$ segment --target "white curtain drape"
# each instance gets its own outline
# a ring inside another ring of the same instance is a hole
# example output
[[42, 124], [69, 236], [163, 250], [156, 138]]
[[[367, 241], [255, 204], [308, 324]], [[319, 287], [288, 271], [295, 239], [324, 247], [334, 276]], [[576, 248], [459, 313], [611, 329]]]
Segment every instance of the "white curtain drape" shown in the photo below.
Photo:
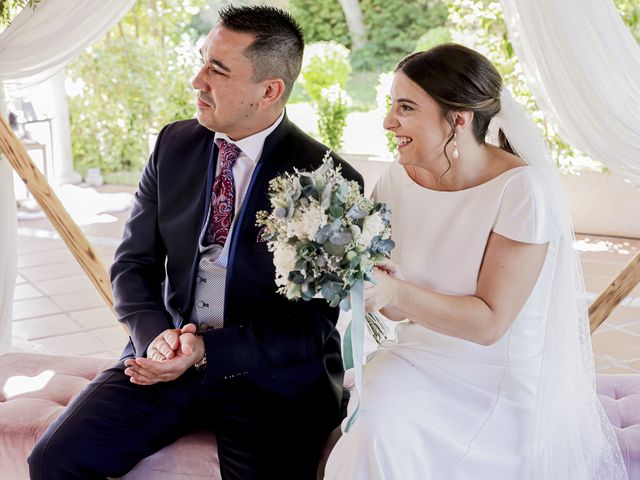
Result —
[[557, 127], [563, 136], [581, 150], [603, 163], [613, 171], [640, 185], [640, 47], [619, 15], [613, 0], [501, 0], [511, 40], [533, 94], [540, 108]]
[[[36, 9], [24, 8], [9, 27], [0, 34], [0, 90], [5, 86], [11, 88], [35, 85], [51, 77], [92, 42], [102, 36], [109, 28], [120, 20], [132, 6], [136, 0], [43, 0]], [[14, 287], [17, 273], [16, 209], [13, 191], [12, 170], [5, 158], [0, 158], [0, 354], [11, 347], [11, 324]], [[0, 102], [4, 101], [0, 92]]]

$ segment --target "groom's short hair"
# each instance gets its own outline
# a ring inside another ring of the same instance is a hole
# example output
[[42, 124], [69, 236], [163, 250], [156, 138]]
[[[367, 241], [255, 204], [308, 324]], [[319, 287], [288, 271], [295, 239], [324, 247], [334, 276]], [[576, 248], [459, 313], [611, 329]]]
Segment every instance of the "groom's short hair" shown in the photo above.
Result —
[[253, 80], [257, 82], [270, 78], [279, 78], [283, 80], [285, 89], [281, 100], [286, 103], [301, 69], [304, 46], [303, 32], [298, 24], [291, 15], [283, 10], [272, 7], [255, 5], [239, 7], [230, 6], [219, 11], [220, 25], [233, 31], [251, 34], [255, 36], [255, 40], [243, 53], [251, 61], [253, 69]]

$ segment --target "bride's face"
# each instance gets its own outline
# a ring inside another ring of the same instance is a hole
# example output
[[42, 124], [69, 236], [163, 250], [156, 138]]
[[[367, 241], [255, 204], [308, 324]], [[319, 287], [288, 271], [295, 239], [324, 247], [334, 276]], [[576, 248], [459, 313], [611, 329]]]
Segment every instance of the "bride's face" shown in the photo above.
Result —
[[390, 94], [392, 103], [391, 108], [383, 123], [384, 128], [394, 133], [398, 144], [399, 162], [404, 165], [413, 165], [425, 168], [436, 165], [444, 159], [443, 149], [451, 132], [451, 128], [444, 117], [438, 104], [418, 85], [402, 72], [396, 72]]

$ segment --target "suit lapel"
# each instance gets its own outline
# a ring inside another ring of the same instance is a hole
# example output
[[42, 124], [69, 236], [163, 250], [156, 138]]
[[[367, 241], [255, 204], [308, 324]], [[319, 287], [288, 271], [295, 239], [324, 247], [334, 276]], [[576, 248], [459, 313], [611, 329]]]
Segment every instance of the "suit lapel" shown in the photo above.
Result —
[[[235, 262], [238, 246], [244, 230], [255, 226], [255, 218], [249, 219], [247, 212], [253, 212], [256, 204], [260, 202], [260, 197], [266, 195], [265, 189], [260, 186], [266, 186], [277, 170], [287, 159], [274, 156], [278, 146], [285, 137], [290, 133], [292, 126], [286, 114], [277, 128], [266, 138], [260, 158], [252, 175], [242, 207], [239, 212], [232, 234], [227, 267], [226, 280], [227, 289], [231, 284], [235, 273]], [[229, 295], [225, 295], [225, 313], [227, 310], [226, 299]]]

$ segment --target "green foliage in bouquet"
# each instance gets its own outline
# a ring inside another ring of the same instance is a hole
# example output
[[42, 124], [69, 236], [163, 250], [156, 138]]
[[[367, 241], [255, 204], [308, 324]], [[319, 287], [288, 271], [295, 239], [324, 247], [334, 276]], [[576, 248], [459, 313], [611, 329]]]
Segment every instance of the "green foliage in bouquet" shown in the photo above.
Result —
[[277, 290], [291, 300], [309, 300], [321, 295], [332, 307], [339, 306], [346, 311], [350, 308], [349, 295], [350, 288], [358, 281], [371, 280], [370, 274], [376, 263], [387, 257], [395, 244], [390, 238], [390, 213], [385, 204], [368, 199], [361, 193], [357, 182], [345, 180], [327, 152], [321, 167], [313, 172], [297, 171], [283, 174], [270, 182], [270, 200], [273, 207], [273, 212], [258, 212], [257, 224], [263, 227], [263, 237], [268, 243], [268, 248], [274, 255]]

